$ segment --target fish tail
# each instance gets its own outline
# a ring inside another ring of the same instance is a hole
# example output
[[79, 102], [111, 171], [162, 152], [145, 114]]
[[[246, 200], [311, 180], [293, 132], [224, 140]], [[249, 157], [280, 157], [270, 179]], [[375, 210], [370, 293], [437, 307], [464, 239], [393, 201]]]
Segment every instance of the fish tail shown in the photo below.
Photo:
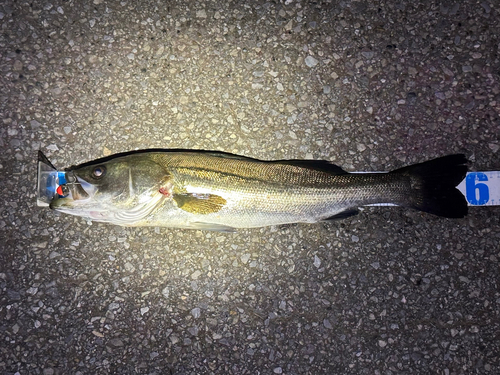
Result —
[[405, 167], [389, 172], [393, 174], [398, 174], [410, 177], [411, 191], [406, 202], [403, 205], [414, 208], [421, 211], [448, 218], [460, 218], [466, 216], [468, 211], [467, 201], [463, 195], [456, 187], [465, 177], [467, 172], [467, 160], [464, 154], [455, 154], [442, 157], [425, 162]]

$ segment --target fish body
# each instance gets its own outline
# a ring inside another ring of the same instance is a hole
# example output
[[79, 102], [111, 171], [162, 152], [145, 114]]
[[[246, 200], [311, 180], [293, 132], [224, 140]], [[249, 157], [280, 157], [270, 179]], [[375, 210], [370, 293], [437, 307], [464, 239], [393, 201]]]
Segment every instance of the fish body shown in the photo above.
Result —
[[[181, 150], [144, 150], [115, 155], [68, 168], [64, 171], [64, 188], [52, 196], [45, 194], [45, 200], [52, 209], [93, 220], [128, 226], [147, 226], [174, 227], [228, 231], [238, 228], [249, 228], [291, 223], [312, 223], [355, 215], [359, 206], [386, 203], [408, 207], [446, 217], [464, 217], [467, 213], [467, 203], [462, 194], [455, 188], [467, 174], [465, 155], [451, 155], [385, 173], [349, 173], [337, 166], [326, 161], [298, 160], [265, 161], [219, 152]], [[41, 154], [38, 165], [51, 163]], [[44, 185], [39, 183], [39, 196], [43, 194]]]

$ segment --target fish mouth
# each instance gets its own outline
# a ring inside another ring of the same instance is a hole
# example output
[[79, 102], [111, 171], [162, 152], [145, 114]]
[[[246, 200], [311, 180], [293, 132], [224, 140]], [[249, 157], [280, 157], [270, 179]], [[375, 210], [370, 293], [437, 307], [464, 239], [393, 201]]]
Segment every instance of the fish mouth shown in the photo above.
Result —
[[59, 185], [56, 190], [56, 194], [49, 204], [50, 209], [56, 209], [76, 207], [83, 207], [92, 203], [92, 199], [98, 189], [93, 185], [78, 177], [71, 171], [65, 173], [65, 179], [66, 183]]
[[101, 221], [110, 221], [113, 215], [109, 210], [97, 204], [93, 196], [97, 190], [94, 185], [88, 183], [76, 177], [75, 182], [71, 182], [61, 186], [64, 194], [63, 196], [59, 195], [55, 196], [49, 204], [49, 208], [60, 212], [77, 216], [85, 217], [92, 220]]
[[58, 209], [62, 207], [71, 207], [77, 205], [83, 205], [89, 202], [97, 190], [95, 186], [82, 179], [75, 175], [74, 171], [61, 171], [56, 168], [52, 164], [43, 153], [39, 150], [38, 159], [37, 190], [37, 205], [43, 207], [49, 207], [52, 209]]
[[75, 175], [74, 172], [67, 172], [67, 180], [69, 181], [66, 186], [71, 197], [74, 201], [85, 201], [91, 199], [95, 194], [97, 190], [96, 186], [90, 183]]
[[64, 213], [76, 216], [84, 217], [92, 220], [103, 221], [109, 221], [112, 217], [111, 213], [107, 210], [103, 208], [101, 209], [94, 205], [91, 199], [78, 200], [74, 200], [70, 198], [56, 198], [50, 203], [49, 207], [54, 210]]
[[[100, 204], [90, 197], [76, 200], [68, 197], [55, 198], [50, 204], [50, 208], [60, 212], [82, 217], [95, 221], [104, 222], [111, 222], [115, 224], [127, 226], [135, 226], [152, 213], [155, 209], [161, 205], [165, 198], [162, 194], [156, 194], [146, 202], [142, 203], [130, 208], [117, 210], [115, 208], [104, 203]], [[80, 194], [81, 185], [75, 184], [74, 188]]]

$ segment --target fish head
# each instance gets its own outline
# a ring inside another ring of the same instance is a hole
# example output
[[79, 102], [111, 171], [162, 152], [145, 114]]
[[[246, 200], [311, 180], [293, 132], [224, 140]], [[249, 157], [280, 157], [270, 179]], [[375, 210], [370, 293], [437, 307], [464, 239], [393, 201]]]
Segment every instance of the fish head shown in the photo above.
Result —
[[67, 183], [63, 185], [64, 191], [62, 196], [56, 196], [50, 203], [50, 208], [63, 212], [97, 221], [109, 222], [122, 225], [135, 225], [153, 211], [168, 195], [170, 177], [166, 169], [144, 155], [129, 155], [110, 159], [106, 158], [68, 168], [65, 175]]

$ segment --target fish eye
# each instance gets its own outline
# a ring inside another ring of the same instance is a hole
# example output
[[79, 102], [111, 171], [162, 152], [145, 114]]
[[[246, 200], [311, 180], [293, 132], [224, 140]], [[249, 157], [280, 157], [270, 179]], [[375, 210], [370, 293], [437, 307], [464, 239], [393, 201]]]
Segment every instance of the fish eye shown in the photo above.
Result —
[[106, 172], [106, 168], [103, 166], [96, 166], [93, 170], [92, 172], [92, 176], [97, 179], [98, 179], [104, 176]]

